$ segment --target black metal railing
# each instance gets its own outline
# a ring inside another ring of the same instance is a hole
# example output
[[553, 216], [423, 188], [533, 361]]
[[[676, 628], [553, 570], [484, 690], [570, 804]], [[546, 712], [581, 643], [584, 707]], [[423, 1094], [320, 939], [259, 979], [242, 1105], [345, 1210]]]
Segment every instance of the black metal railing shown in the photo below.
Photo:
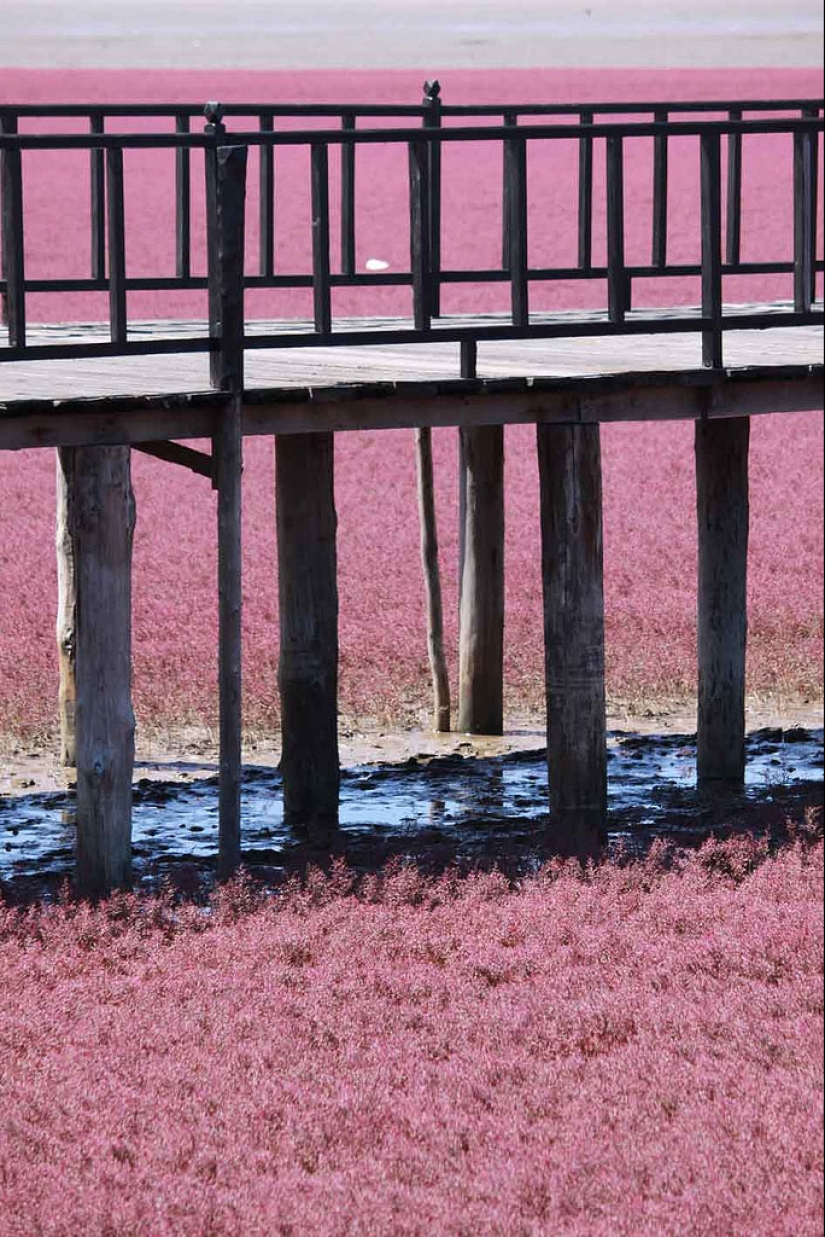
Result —
[[[258, 149], [259, 262], [257, 272], [244, 274], [244, 288], [308, 288], [313, 296], [313, 328], [245, 336], [246, 348], [304, 347], [316, 344], [412, 343], [425, 338], [473, 345], [483, 339], [693, 331], [702, 333], [704, 364], [720, 366], [724, 330], [823, 322], [815, 301], [816, 273], [824, 268], [817, 252], [819, 139], [822, 132], [823, 100], [523, 106], [449, 106], [442, 101], [438, 82], [429, 82], [420, 106], [208, 104], [209, 132], [193, 132], [193, 119], [205, 111], [195, 105], [0, 107], [1, 285], [8, 341], [0, 360], [207, 350], [215, 346], [210, 337], [129, 339], [127, 305], [130, 292], [207, 289], [209, 278], [193, 274], [191, 152], [221, 144]], [[32, 279], [26, 275], [23, 162], [46, 150], [89, 150], [91, 257], [88, 277]], [[502, 262], [498, 268], [445, 270], [442, 260], [442, 152], [448, 143], [493, 142], [502, 148]], [[356, 272], [356, 164], [361, 148], [377, 144], [406, 146], [409, 166], [410, 267], [403, 272]], [[131, 278], [126, 272], [123, 152], [137, 148], [175, 150], [175, 273]], [[786, 260], [742, 259], [743, 205], [743, 138], [771, 134], [786, 139], [793, 180], [793, 219]], [[566, 266], [534, 267], [529, 264], [527, 155], [548, 159], [547, 143], [572, 141], [578, 144], [577, 260]], [[275, 261], [276, 167], [279, 151], [299, 145], [310, 150], [312, 269], [283, 272]], [[28, 344], [25, 300], [31, 293], [108, 292], [110, 311], [110, 341]], [[668, 203], [673, 140], [692, 139], [700, 166], [701, 261], [672, 262], [668, 253]], [[624, 156], [627, 142], [636, 138], [652, 139], [650, 262], [626, 261]], [[411, 325], [400, 320], [380, 330], [336, 326], [332, 312], [333, 288], [403, 286], [411, 288]], [[531, 314], [530, 284], [558, 280], [602, 280], [607, 286], [605, 312], [565, 322]], [[510, 310], [506, 320], [457, 323], [441, 316], [441, 291], [446, 285], [510, 283]], [[793, 292], [788, 308], [724, 314], [722, 290], [725, 277], [786, 274]], [[631, 312], [634, 280], [686, 276], [702, 280], [699, 312], [680, 308], [664, 313]], [[594, 262], [595, 143], [604, 143], [605, 261]], [[340, 269], [331, 267], [330, 149], [340, 147], [339, 193]], [[170, 121], [171, 132], [110, 132], [112, 121]], [[44, 128], [66, 119], [85, 121], [88, 133], [43, 132]], [[226, 132], [228, 119], [253, 118], [255, 128]], [[331, 118], [335, 128], [306, 127]]]

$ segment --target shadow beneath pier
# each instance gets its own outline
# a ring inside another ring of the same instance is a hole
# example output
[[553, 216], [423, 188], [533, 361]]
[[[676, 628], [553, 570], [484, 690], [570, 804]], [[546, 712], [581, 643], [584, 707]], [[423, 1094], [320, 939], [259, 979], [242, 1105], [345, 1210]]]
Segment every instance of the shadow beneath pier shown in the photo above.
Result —
[[[322, 852], [296, 838], [283, 824], [280, 773], [271, 767], [245, 766], [243, 792], [243, 861], [255, 879], [274, 886], [311, 865], [327, 868], [336, 857], [358, 872], [377, 871], [391, 860], [413, 862], [430, 875], [453, 865], [462, 870], [498, 868], [513, 877], [533, 871], [549, 859], [565, 853], [565, 843], [548, 812], [546, 757], [543, 749], [489, 757], [416, 755], [399, 764], [364, 764], [342, 770], [340, 828], [334, 849]], [[685, 848], [744, 830], [778, 839], [787, 836], [786, 820], [801, 821], [807, 809], [821, 809], [823, 801], [823, 730], [799, 728], [755, 731], [748, 736], [746, 783], [738, 788], [698, 789], [695, 776], [695, 735], [646, 735], [617, 731], [610, 734], [608, 855], [643, 854], [657, 838]], [[135, 884], [148, 891], [167, 881], [181, 892], [197, 898], [214, 885], [218, 811], [217, 775], [181, 781], [156, 780], [159, 770], [141, 767], [156, 777], [141, 776], [134, 787], [133, 842]], [[25, 902], [55, 893], [72, 875], [75, 824], [73, 791], [0, 796], [0, 889], [8, 901]], [[179, 775], [190, 773], [191, 763], [182, 759], [164, 767]]]

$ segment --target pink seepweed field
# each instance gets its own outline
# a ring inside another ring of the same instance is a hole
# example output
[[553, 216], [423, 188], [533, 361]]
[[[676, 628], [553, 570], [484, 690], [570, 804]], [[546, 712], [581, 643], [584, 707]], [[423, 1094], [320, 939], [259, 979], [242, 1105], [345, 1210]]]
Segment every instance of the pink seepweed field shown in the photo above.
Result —
[[[612, 696], [637, 702], [656, 696], [690, 696], [695, 690], [695, 557], [692, 426], [606, 426], [604, 436], [608, 688]], [[418, 723], [429, 702], [429, 686], [415, 496], [412, 432], [337, 436], [342, 711], [351, 716]], [[134, 476], [138, 508], [134, 600], [135, 699], [139, 728], [214, 723], [216, 644], [214, 498], [203, 480], [135, 455]], [[822, 420], [818, 414], [755, 418], [753, 426], [749, 670], [751, 692], [819, 700], [822, 689]], [[53, 460], [48, 452], [0, 455], [0, 730], [34, 738], [53, 732], [56, 714], [55, 575], [53, 556]], [[8, 71], [0, 83], [6, 101], [253, 99], [410, 102], [420, 99], [421, 73], [63, 73]], [[455, 102], [748, 97], [814, 95], [822, 88], [814, 71], [441, 73], [444, 99]], [[506, 688], [511, 709], [540, 707], [542, 699], [541, 607], [538, 553], [538, 482], [532, 431], [516, 427], [507, 432], [507, 539]], [[245, 451], [245, 719], [249, 729], [270, 734], [277, 726], [277, 571], [274, 538], [274, 468], [272, 443], [248, 439]], [[27, 171], [27, 199], [32, 215], [30, 274], [80, 274], [89, 258], [86, 164], [52, 154]], [[456, 266], [498, 261], [500, 172], [488, 145], [480, 147], [472, 168], [445, 169], [444, 262]], [[745, 146], [746, 206], [742, 251], [781, 257], [790, 211], [790, 167], [779, 161], [769, 138]], [[403, 171], [386, 177], [370, 149], [358, 169], [359, 267], [371, 256], [389, 261], [392, 270], [407, 263]], [[127, 252], [128, 270], [135, 275], [171, 270], [174, 234], [168, 199], [151, 195], [144, 152], [132, 152], [127, 160], [127, 225], [142, 241]], [[535, 262], [571, 256], [575, 149], [571, 143], [558, 166], [538, 159], [531, 166], [531, 197], [547, 207], [530, 215], [531, 249]], [[456, 675], [456, 433], [435, 432], [437, 498], [451, 670]], [[278, 183], [277, 260], [283, 269], [301, 268], [308, 261], [307, 168], [298, 162]], [[698, 160], [679, 161], [673, 153], [670, 242], [672, 254], [693, 260], [700, 240], [685, 227], [698, 187]], [[628, 153], [628, 257], [645, 251], [650, 223], [649, 151], [630, 146]], [[31, 320], [103, 318], [107, 309], [97, 294], [77, 293], [60, 298], [32, 295]], [[130, 295], [131, 317], [204, 314], [202, 296], [180, 293]], [[306, 296], [297, 291], [248, 298], [250, 314], [307, 313]], [[582, 284], [535, 290], [536, 307], [580, 304]], [[788, 295], [781, 277], [761, 276], [729, 294], [756, 298]], [[406, 290], [388, 288], [368, 295], [376, 312], [408, 312]], [[696, 300], [697, 288], [670, 280], [645, 292], [652, 299]], [[336, 313], [365, 312], [362, 292], [342, 289]], [[502, 293], [493, 285], [472, 291], [478, 309], [496, 309]], [[249, 209], [249, 263], [255, 265], [257, 211]], [[445, 293], [447, 311], [460, 309], [454, 288]], [[596, 192], [596, 236], [604, 203]], [[473, 197], [457, 193], [469, 176]], [[201, 225], [195, 193], [195, 242]], [[603, 288], [587, 294], [600, 304]]]
[[122, 894], [95, 908], [69, 902], [28, 911], [0, 910], [3, 983], [0, 989], [0, 1227], [5, 1237], [100, 1235], [119, 1237], [330, 1235], [674, 1237], [813, 1237], [822, 1224], [822, 842], [803, 836], [772, 857], [756, 840], [710, 842], [689, 857], [656, 846], [645, 861], [580, 870], [557, 862], [512, 888], [497, 874], [427, 880], [405, 868], [355, 881], [343, 867], [267, 897], [240, 879], [217, 894], [208, 908]]

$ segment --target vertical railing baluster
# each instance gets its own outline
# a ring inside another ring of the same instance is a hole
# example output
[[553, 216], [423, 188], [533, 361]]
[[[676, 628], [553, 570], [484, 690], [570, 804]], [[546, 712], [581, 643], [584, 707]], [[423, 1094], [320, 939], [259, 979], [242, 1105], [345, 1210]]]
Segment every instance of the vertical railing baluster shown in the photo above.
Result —
[[409, 166], [410, 222], [410, 255], [413, 292], [413, 310], [415, 330], [429, 330], [431, 323], [431, 308], [432, 304], [430, 259], [429, 162], [428, 143], [422, 140], [408, 143]]
[[[274, 275], [274, 146], [267, 144], [261, 144], [259, 154], [259, 273], [266, 278]], [[259, 128], [261, 133], [271, 133], [274, 129], [274, 114], [264, 113], [259, 116]]]
[[[506, 140], [503, 144], [502, 179], [502, 269], [505, 271], [509, 270], [510, 255], [510, 220], [511, 216], [510, 193], [510, 177], [508, 167], [508, 162], [510, 147]], [[518, 123], [518, 117], [516, 113], [506, 111], [503, 116], [503, 125], [508, 128], [516, 128]]]
[[702, 317], [710, 322], [702, 331], [702, 362], [705, 367], [721, 368], [723, 363], [722, 319], [722, 234], [721, 211], [721, 141], [719, 131], [704, 131], [701, 136], [701, 263]]
[[628, 298], [628, 282], [625, 267], [624, 226], [623, 141], [621, 134], [610, 134], [606, 140], [607, 214], [608, 315], [610, 323], [623, 323], [626, 314]]
[[[341, 147], [341, 269], [344, 276], [354, 276], [356, 267], [355, 208], [355, 142], [344, 142]], [[355, 132], [356, 120], [354, 114], [344, 112], [341, 119], [341, 126], [344, 133]]]
[[[816, 298], [816, 271], [818, 202], [819, 134], [813, 130], [809, 136], [809, 171], [808, 190], [809, 202], [808, 211], [811, 222], [810, 231], [810, 249], [811, 297], [812, 303]], [[804, 108], [802, 114], [805, 119], [819, 119], [819, 108]]]
[[330, 255], [328, 150], [325, 143], [313, 142], [311, 148], [312, 238], [314, 323], [316, 332], [327, 335], [331, 330]]
[[[727, 183], [726, 206], [726, 262], [731, 265], [738, 265], [741, 259], [741, 205], [742, 183], [742, 132], [730, 132], [727, 136]], [[742, 109], [732, 108], [728, 114], [731, 121], [741, 121], [743, 117]]]
[[[2, 297], [0, 321], [9, 325], [9, 344], [23, 346], [26, 340], [24, 249], [22, 245], [22, 177], [20, 151], [0, 151], [0, 277], [10, 282]], [[5, 110], [0, 116], [0, 135], [14, 137], [17, 131], [17, 117]]]
[[[105, 280], [106, 220], [105, 193], [105, 175], [104, 152], [102, 148], [95, 148], [90, 151], [90, 215], [91, 237], [91, 261], [90, 266], [92, 279]], [[104, 118], [102, 114], [93, 112], [89, 117], [89, 130], [92, 135], [104, 134]]]
[[809, 312], [815, 296], [815, 210], [816, 196], [815, 175], [815, 154], [816, 132], [794, 132], [793, 147], [794, 256], [794, 307], [797, 312]]
[[112, 343], [124, 343], [127, 337], [127, 317], [126, 300], [124, 188], [123, 173], [123, 149], [113, 147], [106, 150], [106, 182], [110, 332]]
[[511, 310], [513, 325], [522, 329], [529, 325], [528, 229], [526, 137], [506, 140], [508, 151], [505, 161], [507, 172], [509, 215], [509, 237], [510, 247], [508, 267], [511, 285]]
[[[588, 270], [592, 264], [592, 208], [593, 186], [593, 139], [589, 136], [583, 136], [579, 139], [578, 182], [578, 265], [580, 269]], [[582, 110], [579, 114], [580, 125], [585, 126], [593, 125], [594, 113], [589, 110]]]
[[[3, 300], [3, 318], [7, 326], [9, 346], [24, 348], [26, 341], [25, 276], [24, 256], [22, 165], [20, 149], [7, 149], [0, 152], [0, 190], [2, 198], [2, 217], [0, 221], [0, 256], [2, 273], [6, 283], [6, 291]], [[11, 137], [17, 133], [17, 117], [5, 112], [0, 118], [0, 132]]]
[[[185, 147], [177, 147], [175, 153], [176, 244], [176, 274], [178, 278], [189, 278], [191, 274], [191, 165], [190, 150]], [[176, 133], [182, 135], [190, 133], [190, 120], [188, 114], [178, 114], [175, 123]]]
[[[441, 142], [431, 140], [428, 144], [428, 191], [430, 283], [430, 315], [437, 318], [440, 314], [441, 224], [441, 183], [442, 151]], [[442, 123], [440, 91], [439, 81], [425, 81], [423, 104], [425, 108], [423, 123], [427, 129], [439, 129]]]
[[[654, 137], [653, 168], [653, 209], [652, 232], [652, 265], [660, 269], [666, 267], [667, 249], [668, 184], [668, 132], [659, 132]], [[654, 121], [658, 124], [667, 124], [670, 115], [665, 109], [654, 110]]]

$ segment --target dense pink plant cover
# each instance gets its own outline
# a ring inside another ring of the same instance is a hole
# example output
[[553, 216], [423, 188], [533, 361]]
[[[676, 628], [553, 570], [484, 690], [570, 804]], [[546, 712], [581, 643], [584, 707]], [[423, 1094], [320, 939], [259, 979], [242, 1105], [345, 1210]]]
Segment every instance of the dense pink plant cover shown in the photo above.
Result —
[[[607, 426], [603, 432], [608, 685], [612, 694], [633, 697], [695, 690], [695, 555], [692, 426]], [[341, 703], [348, 713], [408, 715], [427, 703], [429, 692], [414, 483], [413, 434], [384, 432], [337, 437], [337, 486], [341, 603]], [[139, 721], [211, 721], [214, 716], [216, 615], [213, 497], [202, 479], [136, 455], [133, 463], [139, 515], [135, 548], [135, 697]], [[753, 424], [749, 663], [750, 689], [818, 695], [822, 685], [822, 422], [819, 414], [756, 418]], [[43, 730], [53, 726], [56, 674], [54, 643], [53, 460], [48, 452], [0, 455], [0, 729]], [[233, 99], [413, 101], [420, 97], [421, 73], [311, 74], [11, 73], [0, 80], [2, 101]], [[822, 87], [816, 72], [506, 72], [441, 74], [447, 100], [499, 101], [751, 97], [817, 95]], [[507, 431], [507, 688], [510, 704], [540, 703], [542, 680], [537, 478], [533, 430], [516, 426]], [[274, 535], [274, 475], [272, 442], [247, 439], [245, 485], [245, 715], [249, 725], [277, 723], [277, 574]], [[49, 166], [32, 165], [26, 185], [35, 211], [30, 275], [47, 254], [49, 272], [71, 274], [85, 269], [89, 244], [83, 168], [54, 156]], [[499, 172], [485, 146], [462, 168], [445, 167], [445, 262], [456, 266], [497, 261]], [[745, 256], [783, 256], [789, 221], [789, 168], [769, 140], [755, 139], [746, 147]], [[385, 257], [397, 268], [405, 263], [403, 175], [380, 179], [375, 153], [368, 150], [359, 169], [359, 203], [374, 203], [360, 235], [359, 266], [367, 256]], [[572, 146], [555, 166], [536, 160], [530, 190], [547, 208], [531, 217], [531, 261], [550, 261], [571, 249]], [[128, 225], [143, 242], [128, 252], [134, 274], [171, 269], [171, 219], [160, 199], [145, 190], [140, 151], [131, 160]], [[456, 432], [434, 434], [448, 647], [456, 648]], [[279, 262], [292, 270], [309, 260], [305, 167], [279, 191]], [[689, 227], [698, 185], [697, 160], [680, 161], [673, 156], [671, 256], [695, 260], [699, 237]], [[646, 243], [650, 222], [649, 151], [629, 146], [627, 163], [629, 258]], [[105, 317], [101, 298], [79, 293], [62, 299], [32, 296], [31, 317]], [[134, 294], [131, 314], [203, 314], [202, 296]], [[275, 302], [250, 298], [249, 313], [308, 312], [299, 292]], [[696, 299], [696, 287], [669, 283], [642, 290], [647, 299]], [[788, 295], [787, 281], [768, 276], [748, 282], [748, 297]], [[407, 311], [408, 293], [388, 289], [378, 311]], [[496, 308], [501, 288], [471, 290], [477, 308]], [[553, 305], [578, 304], [583, 284], [554, 290]], [[349, 292], [336, 303], [337, 312], [364, 312], [363, 294]], [[256, 212], [250, 209], [250, 264], [256, 253]], [[535, 289], [536, 304], [547, 302], [548, 289]], [[457, 193], [469, 176], [474, 194]]]
[[822, 1225], [822, 845], [793, 845], [771, 859], [754, 840], [735, 839], [673, 862], [661, 847], [639, 865], [598, 867], [586, 876], [557, 863], [513, 890], [497, 875], [426, 882], [411, 868], [367, 879], [356, 895], [345, 869], [266, 898], [238, 882], [216, 897], [212, 912], [122, 894], [96, 909], [74, 905], [0, 913], [0, 1225], [4, 1237], [222, 1237], [230, 1234], [509, 1237], [815, 1237]]

